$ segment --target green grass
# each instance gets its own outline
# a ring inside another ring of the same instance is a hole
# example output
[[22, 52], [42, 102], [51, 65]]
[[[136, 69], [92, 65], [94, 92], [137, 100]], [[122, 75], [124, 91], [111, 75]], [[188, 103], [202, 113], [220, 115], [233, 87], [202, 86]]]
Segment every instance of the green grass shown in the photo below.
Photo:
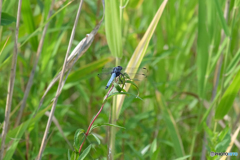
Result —
[[[104, 19], [90, 47], [77, 61], [73, 67], [59, 96], [54, 114], [55, 119], [49, 130], [46, 147], [42, 155], [42, 159], [96, 159], [157, 159], [199, 159], [203, 156], [207, 159], [213, 159], [217, 157], [210, 157], [210, 152], [239, 152], [239, 148], [230, 140], [239, 140], [239, 104], [240, 72], [239, 13], [240, 0], [229, 1], [229, 9], [225, 7], [228, 0], [222, 1], [194, 0], [168, 1], [165, 7], [159, 9], [163, 1], [124, 0], [114, 2], [106, 0], [105, 5], [106, 9], [104, 14], [101, 0], [96, 1], [84, 1], [71, 50], [72, 51], [83, 38], [92, 31], [104, 15]], [[58, 1], [59, 5], [55, 5], [51, 18], [47, 21], [47, 16], [52, 0], [32, 2], [28, 0], [22, 2], [22, 6], [18, 42], [18, 54], [9, 125], [5, 143], [10, 148], [5, 153], [4, 160], [17, 159], [35, 159], [39, 152], [48, 119], [46, 111], [51, 111], [52, 101], [56, 94], [58, 82], [52, 87], [44, 99], [42, 107], [34, 117], [40, 101], [49, 84], [62, 68], [78, 7], [80, 1]], [[2, 133], [14, 47], [14, 42], [17, 14], [17, 1], [4, 1], [2, 7], [2, 16], [3, 24], [0, 28], [0, 131]], [[147, 67], [148, 75], [145, 80], [136, 82], [137, 88], [125, 86], [130, 96], [109, 98], [94, 123], [83, 145], [80, 157], [78, 151], [90, 123], [101, 107], [105, 96], [109, 90], [104, 90], [108, 80], [100, 80], [97, 75], [103, 66], [116, 66]], [[19, 126], [14, 127], [29, 78], [35, 61], [37, 50], [44, 28], [49, 20], [50, 23], [44, 41], [41, 55], [37, 65], [32, 85]], [[238, 155], [230, 159], [240, 159]], [[109, 146], [111, 146], [111, 153], [109, 158]], [[228, 17], [223, 16], [228, 11]], [[138, 94], [141, 99], [134, 97]], [[126, 5], [123, 9], [119, 7]]]

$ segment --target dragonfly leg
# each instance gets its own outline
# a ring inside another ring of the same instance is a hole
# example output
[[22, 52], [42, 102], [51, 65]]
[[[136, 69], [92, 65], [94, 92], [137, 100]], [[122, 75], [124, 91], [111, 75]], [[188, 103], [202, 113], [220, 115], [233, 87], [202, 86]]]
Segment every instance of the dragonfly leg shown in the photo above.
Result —
[[[122, 84], [123, 84], [123, 82], [120, 76], [119, 75], [119, 79]], [[121, 73], [119, 74], [123, 77], [125, 76]]]

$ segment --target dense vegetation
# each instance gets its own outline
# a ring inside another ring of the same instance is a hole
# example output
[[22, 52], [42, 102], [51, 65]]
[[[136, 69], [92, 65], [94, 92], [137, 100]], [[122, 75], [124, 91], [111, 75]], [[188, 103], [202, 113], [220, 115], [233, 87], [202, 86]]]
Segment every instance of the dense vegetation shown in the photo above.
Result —
[[[240, 49], [239, 36], [240, 16], [239, 12], [240, 0], [201, 0], [197, 1], [191, 0], [154, 0], [150, 1], [136, 0], [125, 0], [116, 1], [106, 0], [104, 6], [101, 0], [89, 0], [83, 1], [81, 11], [78, 10], [80, 1], [61, 0], [54, 2], [50, 0], [41, 0], [35, 1], [23, 0], [21, 6], [21, 12], [18, 13], [19, 2], [15, 0], [8, 1], [4, 0], [1, 7], [0, 46], [0, 130], [2, 134], [0, 160], [4, 157], [5, 160], [35, 159], [39, 155], [44, 159], [119, 159], [201, 159], [215, 159], [220, 157], [211, 157], [210, 152], [240, 152], [239, 134], [240, 126], [239, 92], [240, 86]], [[136, 82], [129, 87], [127, 83], [124, 90], [119, 89], [121, 85], [114, 87], [123, 94], [129, 94], [124, 97], [114, 95], [103, 102], [105, 95], [110, 96], [109, 92], [114, 86], [105, 89], [108, 79], [99, 79], [98, 75], [104, 67], [113, 67], [119, 65], [127, 67], [147, 68], [147, 78]], [[80, 41], [86, 44], [86, 52], [81, 51], [80, 57], [69, 71], [53, 85], [40, 105], [41, 99], [51, 82], [64, 67], [64, 62], [69, 66], [65, 60], [66, 53], [74, 53]], [[46, 147], [39, 153], [45, 132]], [[49, 120], [50, 114], [51, 108], [55, 108], [53, 122]], [[73, 26], [78, 12], [80, 14], [75, 31]], [[65, 76], [67, 79], [61, 91], [58, 81], [64, 81]], [[92, 125], [90, 124], [102, 106], [102, 110]], [[13, 83], [12, 97], [8, 86]], [[71, 46], [72, 30], [76, 32]], [[19, 14], [19, 34], [16, 30]], [[16, 34], [18, 38], [18, 46], [14, 43]], [[15, 81], [11, 82], [10, 75], [14, 74]], [[18, 52], [16, 62], [14, 60], [16, 48]], [[48, 122], [51, 124], [49, 130], [45, 130]], [[82, 147], [80, 157], [78, 153], [81, 143]], [[54, 98], [57, 92], [61, 92], [58, 98]], [[92, 37], [94, 41], [83, 41]], [[229, 158], [239, 159], [240, 155]], [[93, 128], [87, 132], [89, 125]], [[9, 114], [5, 111], [10, 107]], [[21, 115], [20, 108], [24, 108]]]

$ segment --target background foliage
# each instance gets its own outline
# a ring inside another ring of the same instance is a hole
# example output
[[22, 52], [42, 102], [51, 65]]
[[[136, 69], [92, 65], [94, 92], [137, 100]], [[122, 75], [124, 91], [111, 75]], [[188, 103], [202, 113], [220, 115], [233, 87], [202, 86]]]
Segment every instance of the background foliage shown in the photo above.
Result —
[[[240, 70], [239, 61], [240, 57], [239, 40], [239, 0], [231, 0], [228, 8], [226, 0], [201, 1], [185, 0], [177, 1], [169, 0], [150, 42], [140, 67], [148, 67], [148, 76], [146, 80], [137, 83], [139, 88], [139, 95], [143, 101], [131, 96], [126, 97], [116, 124], [125, 128], [117, 128], [115, 138], [115, 159], [166, 159], [189, 158], [199, 159], [203, 157], [210, 159], [210, 151], [225, 152], [229, 146], [233, 147], [228, 151], [240, 153], [239, 141], [232, 138], [235, 133], [238, 138], [240, 113], [239, 104]], [[122, 1], [127, 6], [119, 12], [122, 17], [120, 26], [115, 27], [122, 30], [117, 36], [118, 40], [117, 47], [110, 50], [122, 51], [122, 53], [110, 53], [107, 41], [105, 28], [112, 27], [110, 32], [114, 34], [113, 27], [117, 24], [109, 22], [101, 26], [92, 44], [85, 54], [78, 60], [68, 78], [58, 101], [54, 116], [56, 120], [51, 127], [46, 148], [43, 154], [43, 159], [67, 159], [72, 145], [78, 148], [80, 144], [74, 137], [76, 131], [86, 130], [93, 117], [98, 111], [107, 92], [105, 88], [107, 80], [100, 80], [97, 76], [103, 66], [115, 66], [115, 55], [123, 54], [118, 63], [122, 66], [126, 66], [160, 6], [163, 0], [144, 1], [140, 0]], [[9, 130], [6, 144], [10, 144], [10, 139], [18, 136], [20, 127], [24, 133], [13, 152], [12, 159], [33, 159], [37, 156], [48, 117], [45, 112], [50, 110], [50, 104], [55, 95], [57, 84], [50, 91], [44, 101], [43, 106], [37, 117], [31, 119], [30, 114], [38, 107], [41, 97], [49, 84], [62, 66], [79, 2], [74, 1], [59, 12], [56, 12], [68, 3], [68, 1], [57, 1], [53, 12], [58, 14], [52, 18], [45, 38], [42, 53], [36, 71], [33, 83], [21, 121], [22, 126], [14, 129], [14, 124], [34, 62], [38, 45], [50, 6], [51, 0], [41, 0], [35, 1], [23, 0], [19, 34], [19, 50], [17, 62], [16, 78], [14, 88]], [[6, 103], [7, 89], [14, 43], [15, 19], [17, 12], [17, 0], [3, 1], [2, 10], [2, 19], [0, 29], [0, 85], [0, 122], [3, 123]], [[103, 14], [101, 0], [89, 1], [84, 1], [72, 48], [93, 29], [100, 20]], [[85, 159], [107, 159], [109, 138], [108, 126], [101, 126], [91, 131], [95, 136], [89, 136], [82, 149], [93, 147]], [[103, 124], [110, 123], [112, 101], [109, 100], [94, 124]], [[137, 90], [133, 87], [128, 91], [136, 94]], [[231, 137], [235, 144], [230, 145]], [[239, 159], [239, 156], [231, 159]], [[226, 18], [224, 12], [228, 13]], [[64, 136], [60, 133], [62, 129]]]

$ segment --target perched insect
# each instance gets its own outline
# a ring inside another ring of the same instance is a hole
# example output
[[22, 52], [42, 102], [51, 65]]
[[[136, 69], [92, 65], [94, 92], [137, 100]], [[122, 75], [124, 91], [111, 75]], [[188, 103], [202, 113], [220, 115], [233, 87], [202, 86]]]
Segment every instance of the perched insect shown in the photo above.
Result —
[[[137, 81], [142, 80], [146, 78], [147, 70], [146, 68], [141, 68], [138, 72], [134, 73], [133, 71], [139, 70], [138, 69], [132, 68], [124, 68], [121, 66], [116, 66], [118, 67], [110, 68], [104, 68], [102, 69], [102, 73], [98, 74], [98, 77], [102, 79], [103, 78], [109, 77], [110, 74], [111, 76], [107, 84], [105, 89], [107, 89], [111, 84], [115, 78], [120, 76], [120, 75], [125, 77], [127, 79], [133, 80]], [[123, 70], [128, 71], [126, 70], [130, 71], [129, 73], [125, 74], [124, 74]], [[130, 77], [133, 77], [134, 75], [134, 78], [130, 79]]]

